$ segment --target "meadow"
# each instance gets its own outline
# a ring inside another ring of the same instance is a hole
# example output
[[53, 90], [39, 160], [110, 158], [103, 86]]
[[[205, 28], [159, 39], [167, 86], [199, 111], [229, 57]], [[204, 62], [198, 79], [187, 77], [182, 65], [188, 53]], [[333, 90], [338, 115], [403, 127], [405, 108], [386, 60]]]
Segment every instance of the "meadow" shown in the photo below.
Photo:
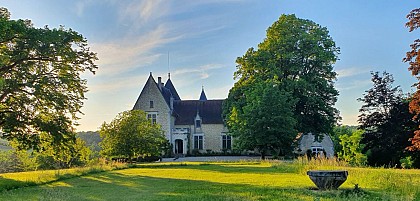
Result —
[[[100, 168], [95, 171], [89, 170], [61, 170], [61, 176], [57, 175], [57, 171], [53, 171], [0, 174], [0, 200], [7, 200], [312, 200], [420, 200], [420, 170], [410, 170], [379, 168], [370, 168], [350, 167], [335, 161], [309, 161], [301, 159], [293, 161], [260, 161], [218, 162], [158, 163], [138, 164], [130, 168], [123, 166], [114, 170], [100, 171]], [[344, 169], [349, 171], [349, 176], [346, 182], [337, 190], [319, 191], [306, 175], [306, 171], [315, 169]], [[6, 184], [15, 182], [13, 188]], [[358, 188], [354, 188], [357, 183]]]

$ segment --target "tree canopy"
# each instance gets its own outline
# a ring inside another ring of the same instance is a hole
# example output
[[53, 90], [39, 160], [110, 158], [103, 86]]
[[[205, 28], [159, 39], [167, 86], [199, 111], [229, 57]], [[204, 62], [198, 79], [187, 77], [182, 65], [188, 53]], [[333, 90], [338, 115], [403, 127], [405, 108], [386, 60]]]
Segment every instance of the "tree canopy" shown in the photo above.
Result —
[[[331, 132], [339, 113], [334, 107], [339, 92], [334, 88], [333, 84], [336, 78], [336, 74], [333, 70], [333, 65], [337, 59], [339, 51], [329, 34], [327, 29], [309, 20], [300, 19], [293, 15], [282, 15], [267, 31], [267, 37], [258, 45], [258, 49], [250, 48], [242, 57], [238, 57], [236, 61], [238, 65], [234, 77], [237, 81], [230, 91], [224, 107], [224, 112], [229, 130], [233, 136], [237, 136], [236, 143], [247, 140], [245, 135], [253, 136], [258, 139], [270, 139], [272, 129], [277, 132], [276, 140], [285, 137], [282, 146], [291, 146], [292, 142], [290, 136], [292, 132], [296, 136], [298, 132], [307, 133], [311, 132], [316, 135]], [[252, 122], [253, 115], [259, 115], [259, 119], [264, 119], [269, 126], [263, 127], [259, 124], [250, 124], [245, 122]], [[288, 124], [272, 124], [271, 119], [281, 119]], [[249, 133], [241, 131], [240, 127], [246, 127]], [[265, 145], [272, 146], [272, 142]], [[242, 148], [250, 149], [246, 145]]]
[[84, 96], [87, 91], [86, 80], [80, 77], [81, 73], [88, 71], [94, 73], [97, 67], [94, 63], [97, 59], [96, 54], [89, 49], [87, 41], [83, 36], [75, 31], [62, 27], [50, 29], [46, 26], [42, 28], [35, 28], [29, 20], [11, 20], [9, 12], [4, 8], [0, 8], [0, 15], [0, 127], [2, 131], [2, 138], [19, 141], [20, 148], [37, 148], [40, 142], [39, 135], [43, 132], [51, 136], [54, 143], [58, 144], [63, 143], [74, 137], [73, 127], [76, 123], [77, 117], [83, 104]]
[[146, 113], [139, 110], [130, 110], [118, 114], [109, 124], [103, 123], [99, 132], [102, 139], [100, 146], [102, 147], [101, 154], [107, 157], [122, 157], [130, 159], [142, 156], [160, 156], [166, 145], [167, 141], [159, 125], [157, 124], [152, 124], [151, 121], [146, 118]]
[[[413, 85], [417, 87], [416, 93], [415, 91], [409, 105], [410, 111], [415, 114], [415, 118], [419, 119], [420, 109], [420, 75], [419, 77], [420, 69], [420, 39], [416, 39], [410, 46], [411, 50], [406, 53], [406, 57], [402, 60], [405, 62], [409, 62], [409, 66], [408, 70], [411, 71], [412, 75], [416, 77], [419, 81]], [[409, 29], [410, 33], [420, 27], [420, 8], [412, 10], [406, 17], [410, 20], [405, 24]], [[415, 134], [411, 139], [412, 145], [408, 147], [411, 150], [420, 150], [420, 128], [414, 132]]]
[[386, 165], [394, 166], [399, 164], [400, 159], [410, 154], [404, 149], [410, 145], [409, 138], [413, 136], [413, 132], [418, 125], [417, 121], [413, 120], [414, 115], [409, 112], [408, 106], [409, 98], [405, 98], [398, 86], [396, 87], [393, 86], [394, 78], [389, 73], [383, 72], [382, 76], [377, 72], [372, 73], [372, 77], [373, 87], [365, 92], [364, 97], [357, 99], [363, 103], [360, 110], [359, 121], [360, 125], [359, 128], [366, 130], [363, 134], [361, 142], [364, 146], [363, 152], [367, 154], [367, 161], [369, 165], [379, 166]]

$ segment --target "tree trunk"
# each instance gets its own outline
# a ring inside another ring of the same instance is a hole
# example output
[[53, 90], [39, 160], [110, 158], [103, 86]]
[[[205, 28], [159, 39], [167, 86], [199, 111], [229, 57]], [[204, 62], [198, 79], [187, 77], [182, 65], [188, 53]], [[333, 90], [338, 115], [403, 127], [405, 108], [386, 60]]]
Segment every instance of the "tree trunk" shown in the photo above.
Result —
[[263, 149], [259, 152], [261, 152], [261, 160], [265, 160], [266, 156], [265, 150]]

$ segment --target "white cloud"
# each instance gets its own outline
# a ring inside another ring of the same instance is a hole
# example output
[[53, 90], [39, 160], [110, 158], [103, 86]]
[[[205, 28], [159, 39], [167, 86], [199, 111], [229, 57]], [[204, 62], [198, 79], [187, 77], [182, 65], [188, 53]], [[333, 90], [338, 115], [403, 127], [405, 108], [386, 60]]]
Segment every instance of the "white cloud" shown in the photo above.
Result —
[[192, 83], [199, 82], [199, 80], [203, 80], [209, 78], [211, 75], [211, 71], [217, 69], [223, 68], [224, 66], [225, 65], [217, 64], [208, 64], [197, 67], [191, 67], [179, 69], [176, 70], [171, 73], [172, 75], [180, 77], [187, 78], [188, 79], [180, 79], [178, 85], [179, 87], [188, 86], [192, 84]]
[[168, 4], [165, 4], [163, 0], [147, 0], [145, 1], [134, 1], [128, 5], [124, 3], [120, 4], [121, 8], [119, 10], [119, 20], [125, 24], [129, 24], [132, 30], [137, 30], [149, 22], [156, 20], [168, 14], [169, 10]]
[[119, 78], [115, 78], [110, 80], [104, 80], [104, 82], [91, 84], [92, 83], [88, 83], [88, 88], [90, 92], [88, 93], [105, 93], [103, 92], [112, 93], [117, 92], [123, 89], [125, 90], [136, 89], [143, 87], [141, 81], [143, 81], [147, 80], [148, 75], [142, 75], [140, 76], [135, 76]]
[[161, 56], [160, 54], [153, 53], [153, 49], [182, 38], [182, 36], [175, 36], [173, 37], [167, 36], [167, 29], [163, 26], [158, 26], [157, 28], [144, 35], [130, 37], [105, 43], [96, 43], [92, 44], [92, 50], [98, 53], [98, 57], [99, 59], [97, 63], [99, 66], [98, 74], [106, 75], [122, 73], [136, 68], [150, 64]]
[[337, 84], [336, 86], [339, 91], [351, 90], [356, 89], [363, 89], [363, 90], [368, 87], [371, 83], [371, 80], [369, 79], [365, 80], [354, 80], [350, 82], [345, 82], [345, 86], [341, 83]]
[[355, 67], [351, 68], [347, 68], [336, 70], [336, 71], [338, 75], [337, 77], [340, 78], [349, 77], [361, 74], [368, 72], [372, 71], [371, 70], [370, 68], [358, 68]]

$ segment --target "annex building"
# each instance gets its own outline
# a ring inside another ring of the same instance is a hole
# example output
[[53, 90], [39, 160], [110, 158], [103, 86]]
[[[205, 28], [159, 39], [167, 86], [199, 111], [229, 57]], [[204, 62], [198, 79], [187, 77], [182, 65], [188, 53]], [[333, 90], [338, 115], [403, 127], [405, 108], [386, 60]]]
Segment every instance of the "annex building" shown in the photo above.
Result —
[[153, 123], [160, 124], [163, 131], [166, 137], [172, 145], [174, 154], [183, 155], [194, 151], [203, 152], [215, 151], [213, 152], [219, 152], [231, 150], [233, 141], [231, 136], [226, 135], [228, 131], [223, 122], [222, 115], [222, 106], [223, 100], [208, 100], [203, 88], [200, 97], [196, 100], [181, 100], [170, 78], [170, 74], [168, 74], [168, 79], [164, 85], [162, 78], [158, 76], [158, 81], [156, 82], [151, 72], [135, 104], [133, 109], [136, 109], [145, 111], [149, 120]]

